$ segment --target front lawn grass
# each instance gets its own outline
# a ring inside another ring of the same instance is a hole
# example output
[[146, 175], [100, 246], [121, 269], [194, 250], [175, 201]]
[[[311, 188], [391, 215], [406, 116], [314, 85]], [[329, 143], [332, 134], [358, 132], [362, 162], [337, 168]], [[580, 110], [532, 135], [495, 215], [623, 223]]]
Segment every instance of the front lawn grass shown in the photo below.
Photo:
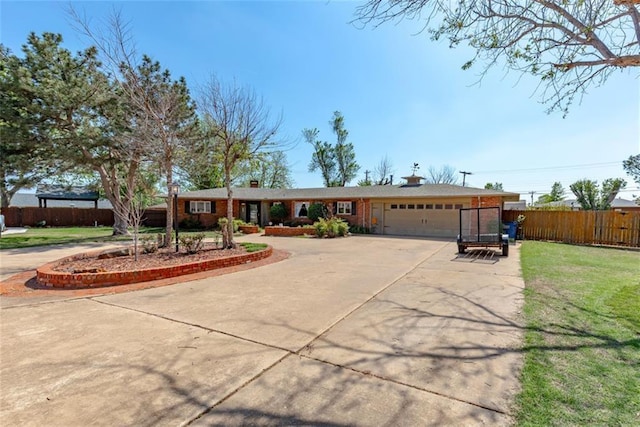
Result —
[[266, 249], [268, 245], [263, 243], [259, 243], [241, 242], [243, 243], [239, 243], [239, 245], [243, 246], [248, 253], [253, 252], [254, 252]]
[[525, 355], [522, 377], [522, 390], [517, 400], [517, 422], [523, 426], [547, 426], [584, 425], [623, 426], [640, 425], [640, 252], [539, 242], [525, 242], [520, 252], [525, 286], [524, 320], [526, 325], [524, 349]]
[[[114, 241], [132, 240], [132, 236], [112, 236], [113, 231], [113, 227], [49, 227], [45, 228], [28, 228], [26, 232], [22, 233], [8, 234], [3, 233], [0, 239], [0, 249], [11, 249], [71, 243], [103, 242]], [[142, 232], [147, 233], [163, 232], [161, 228], [145, 228]]]

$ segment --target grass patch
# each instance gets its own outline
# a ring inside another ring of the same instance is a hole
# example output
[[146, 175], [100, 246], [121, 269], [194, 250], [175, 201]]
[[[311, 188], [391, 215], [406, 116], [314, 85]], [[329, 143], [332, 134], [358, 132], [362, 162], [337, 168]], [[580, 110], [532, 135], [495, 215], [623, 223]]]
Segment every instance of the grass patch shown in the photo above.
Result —
[[524, 426], [553, 425], [640, 425], [640, 252], [536, 242], [524, 242], [521, 252], [522, 271], [526, 285], [525, 292], [524, 319], [527, 327], [525, 334], [525, 357], [522, 378], [522, 390], [517, 401], [517, 424]]
[[[49, 228], [29, 228], [25, 233], [7, 234], [3, 234], [0, 240], [0, 249], [11, 249], [72, 243], [104, 242], [115, 241], [124, 241], [131, 240], [133, 236], [112, 236], [113, 231], [113, 227], [51, 227]], [[146, 233], [154, 233], [163, 232], [162, 228], [146, 228], [141, 230], [141, 234]]]
[[241, 242], [243, 243], [239, 243], [239, 245], [243, 246], [248, 253], [253, 252], [260, 251], [266, 249], [268, 245], [263, 243], [259, 243]]

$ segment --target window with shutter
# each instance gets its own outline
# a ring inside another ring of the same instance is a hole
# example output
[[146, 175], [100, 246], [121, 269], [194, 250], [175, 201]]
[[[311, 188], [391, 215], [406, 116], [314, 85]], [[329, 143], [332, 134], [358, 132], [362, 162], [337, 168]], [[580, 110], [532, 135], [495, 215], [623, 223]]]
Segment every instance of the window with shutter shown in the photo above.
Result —
[[352, 202], [346, 201], [338, 201], [337, 204], [337, 214], [340, 215], [352, 215]]

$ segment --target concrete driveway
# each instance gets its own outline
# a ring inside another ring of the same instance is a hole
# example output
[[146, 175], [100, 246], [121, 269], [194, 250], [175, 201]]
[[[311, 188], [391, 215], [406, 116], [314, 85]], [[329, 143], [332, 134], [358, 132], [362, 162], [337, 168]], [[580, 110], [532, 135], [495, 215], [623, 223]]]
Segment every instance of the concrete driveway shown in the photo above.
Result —
[[[246, 271], [159, 288], [105, 296], [54, 300], [42, 304], [3, 297], [1, 313], [0, 425], [364, 425], [508, 425], [521, 365], [522, 330], [518, 322], [523, 286], [519, 270], [519, 251], [513, 246], [509, 257], [457, 258], [455, 243], [437, 240], [360, 236], [329, 240], [248, 236], [245, 240], [261, 241], [292, 253], [285, 261]], [[12, 255], [2, 260], [10, 264]]]

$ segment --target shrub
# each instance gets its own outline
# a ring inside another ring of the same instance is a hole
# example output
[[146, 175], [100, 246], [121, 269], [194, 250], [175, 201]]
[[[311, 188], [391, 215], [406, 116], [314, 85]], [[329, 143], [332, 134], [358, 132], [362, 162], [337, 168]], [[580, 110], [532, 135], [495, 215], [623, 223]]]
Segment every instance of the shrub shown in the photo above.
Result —
[[276, 222], [280, 222], [285, 218], [287, 217], [288, 213], [286, 208], [284, 204], [280, 203], [282, 204], [275, 204], [270, 208], [270, 212], [269, 212], [271, 220]]
[[194, 254], [201, 250], [204, 245], [204, 241], [205, 233], [197, 233], [195, 234], [183, 235], [179, 237], [179, 241], [183, 246], [188, 254]]
[[335, 217], [328, 219], [320, 218], [318, 222], [314, 223], [315, 230], [318, 237], [325, 237], [332, 238], [340, 236], [346, 236], [349, 230], [348, 223], [341, 219]]
[[313, 221], [312, 223], [309, 219], [303, 218], [304, 219], [299, 219], [288, 221], [286, 221], [282, 224], [285, 226], [292, 227], [296, 227], [313, 226]]
[[218, 220], [218, 225], [220, 229], [224, 229], [228, 223], [228, 219], [225, 217], [220, 217]]
[[159, 246], [159, 239], [155, 236], [145, 236], [141, 238], [141, 242], [143, 250], [143, 253], [153, 253], [157, 251]]
[[198, 218], [195, 218], [190, 216], [180, 221], [179, 226], [181, 229], [190, 230], [198, 230], [203, 228], [202, 224]]
[[323, 203], [313, 203], [309, 206], [307, 216], [311, 221], [315, 222], [322, 218], [326, 218], [327, 210]]
[[239, 227], [240, 225], [244, 225], [246, 224], [243, 220], [239, 219], [234, 219], [233, 222], [233, 232], [235, 233], [239, 231]]
[[370, 228], [362, 226], [356, 225], [350, 225], [349, 227], [349, 231], [353, 234], [370, 234], [371, 232]]

